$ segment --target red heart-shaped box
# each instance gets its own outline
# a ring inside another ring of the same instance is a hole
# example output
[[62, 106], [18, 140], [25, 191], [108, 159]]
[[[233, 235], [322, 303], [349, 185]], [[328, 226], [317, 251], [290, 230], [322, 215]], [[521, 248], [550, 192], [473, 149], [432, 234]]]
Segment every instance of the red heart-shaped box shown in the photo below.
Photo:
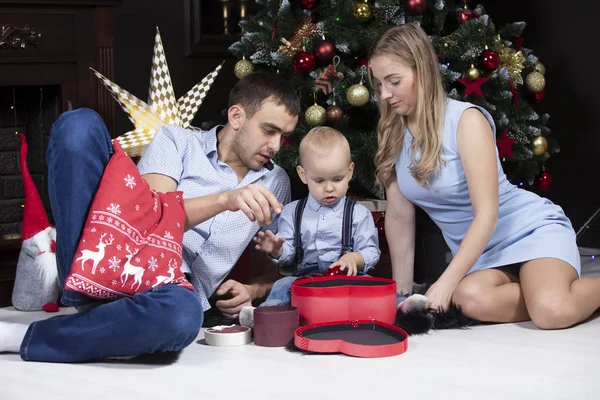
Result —
[[305, 351], [321, 353], [342, 353], [357, 357], [387, 357], [402, 354], [408, 349], [408, 334], [403, 330], [395, 326], [376, 321], [341, 321], [308, 325], [296, 329], [294, 336], [294, 345]]
[[394, 324], [396, 313], [396, 284], [394, 280], [382, 278], [351, 276], [327, 276], [323, 277], [302, 278], [293, 282], [291, 288], [292, 306], [298, 307], [300, 324], [312, 324], [336, 321], [359, 320], [374, 320], [389, 324]]

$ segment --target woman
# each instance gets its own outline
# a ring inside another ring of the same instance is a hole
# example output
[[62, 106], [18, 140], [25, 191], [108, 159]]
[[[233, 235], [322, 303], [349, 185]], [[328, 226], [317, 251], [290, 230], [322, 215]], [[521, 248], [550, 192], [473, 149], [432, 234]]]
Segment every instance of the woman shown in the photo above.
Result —
[[600, 306], [600, 278], [580, 278], [580, 261], [573, 228], [561, 208], [535, 194], [516, 187], [507, 180], [498, 158], [495, 142], [495, 126], [490, 114], [481, 107], [447, 98], [442, 84], [436, 55], [424, 31], [418, 25], [408, 24], [391, 28], [373, 44], [370, 59], [370, 77], [379, 99], [381, 116], [378, 126], [379, 147], [375, 159], [378, 182], [386, 187], [387, 205], [385, 228], [391, 251], [394, 276], [400, 291], [411, 291], [414, 255], [414, 204], [420, 206], [440, 228], [454, 256], [447, 268], [426, 294], [429, 308], [446, 309], [452, 301], [459, 306], [467, 316], [481, 321], [498, 322], [513, 322], [531, 319], [537, 327], [544, 329], [566, 328], [586, 319]]

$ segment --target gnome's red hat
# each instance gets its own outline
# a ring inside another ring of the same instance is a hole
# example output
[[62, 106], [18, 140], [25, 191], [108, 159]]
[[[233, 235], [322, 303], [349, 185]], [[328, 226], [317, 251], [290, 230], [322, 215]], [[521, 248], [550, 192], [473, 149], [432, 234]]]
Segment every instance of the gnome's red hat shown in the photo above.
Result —
[[34, 236], [40, 232], [51, 226], [39, 194], [28, 169], [26, 159], [27, 157], [28, 147], [25, 135], [21, 133], [20, 136], [21, 141], [20, 156], [20, 164], [23, 182], [25, 197], [25, 202], [22, 223], [22, 242]]

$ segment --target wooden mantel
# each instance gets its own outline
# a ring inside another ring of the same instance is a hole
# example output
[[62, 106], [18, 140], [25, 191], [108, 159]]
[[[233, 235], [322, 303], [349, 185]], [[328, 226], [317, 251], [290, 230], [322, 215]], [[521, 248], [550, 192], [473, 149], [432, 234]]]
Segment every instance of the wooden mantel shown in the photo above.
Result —
[[101, 84], [88, 67], [95, 68], [110, 79], [114, 79], [114, 50], [115, 36], [114, 8], [124, 0], [0, 0], [0, 86], [56, 85], [60, 87], [62, 111], [72, 108], [88, 107], [97, 110], [105, 121], [111, 134], [115, 134], [115, 103], [105, 89], [99, 91]]

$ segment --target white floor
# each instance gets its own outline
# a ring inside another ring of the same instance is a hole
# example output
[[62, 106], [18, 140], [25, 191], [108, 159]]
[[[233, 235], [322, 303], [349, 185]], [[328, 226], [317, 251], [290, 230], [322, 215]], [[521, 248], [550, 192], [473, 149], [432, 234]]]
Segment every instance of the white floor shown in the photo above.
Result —
[[[409, 349], [405, 354], [390, 358], [362, 359], [338, 355], [304, 355], [288, 352], [281, 348], [262, 348], [252, 344], [233, 348], [218, 348], [205, 345], [200, 334], [197, 341], [182, 352], [177, 360], [157, 360], [153, 363], [127, 362], [118, 361], [83, 364], [59, 364], [24, 362], [16, 355], [0, 353], [0, 400], [41, 398], [45, 400], [79, 398], [87, 400], [112, 398], [123, 399], [269, 399], [300, 399], [304, 400], [337, 399], [491, 399], [600, 399], [600, 319], [598, 314], [588, 322], [567, 330], [557, 331], [539, 331], [530, 323], [481, 326], [465, 330], [440, 331], [409, 339]], [[0, 321], [28, 322], [56, 314], [18, 312], [11, 308], [0, 309]], [[585, 258], [585, 276], [600, 272], [600, 262]], [[70, 308], [60, 312], [73, 312]]]

